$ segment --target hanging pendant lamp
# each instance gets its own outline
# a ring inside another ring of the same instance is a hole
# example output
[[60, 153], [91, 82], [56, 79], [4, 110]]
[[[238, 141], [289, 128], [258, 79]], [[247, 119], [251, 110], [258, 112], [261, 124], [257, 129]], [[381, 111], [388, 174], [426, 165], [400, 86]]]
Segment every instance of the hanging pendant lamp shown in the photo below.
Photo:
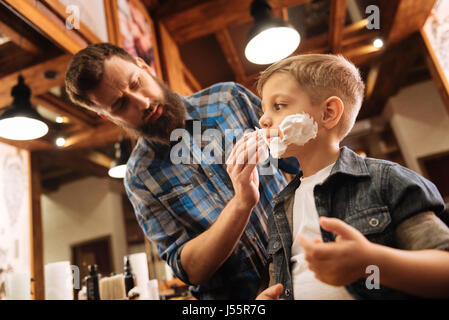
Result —
[[288, 56], [296, 50], [300, 42], [300, 36], [297, 30], [290, 24], [280, 19], [275, 18], [272, 14], [270, 4], [265, 0], [254, 0], [251, 5], [251, 14], [255, 20], [254, 25], [250, 31], [248, 36], [249, 40], [245, 49], [245, 57], [251, 62], [257, 64], [270, 64], [280, 60]]
[[108, 172], [109, 176], [115, 178], [124, 178], [126, 173], [126, 165], [128, 158], [126, 150], [125, 141], [121, 135], [119, 141], [114, 144], [115, 152], [115, 158], [111, 165], [111, 166]]
[[12, 88], [11, 95], [13, 98], [13, 103], [8, 107], [4, 111], [0, 116], [0, 137], [13, 140], [28, 140], [40, 138], [48, 132], [48, 126], [40, 115], [32, 106], [30, 101], [31, 91], [29, 87], [24, 82], [23, 76], [19, 75], [18, 80], [18, 84]]

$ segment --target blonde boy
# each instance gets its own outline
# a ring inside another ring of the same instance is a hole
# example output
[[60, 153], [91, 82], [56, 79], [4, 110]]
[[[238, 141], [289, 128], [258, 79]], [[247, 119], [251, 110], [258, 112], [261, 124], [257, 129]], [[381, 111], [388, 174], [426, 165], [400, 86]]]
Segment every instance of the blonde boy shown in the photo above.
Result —
[[436, 187], [429, 181], [412, 171], [392, 162], [370, 158], [362, 158], [346, 147], [341, 148], [340, 143], [353, 126], [363, 99], [364, 85], [357, 68], [341, 56], [313, 54], [290, 57], [274, 64], [262, 73], [258, 85], [264, 113], [259, 124], [266, 129], [277, 129], [286, 116], [299, 113], [306, 113], [312, 116], [318, 125], [317, 136], [302, 146], [290, 144], [281, 157], [295, 156], [303, 169], [274, 200], [274, 207], [268, 219], [269, 235], [268, 253], [272, 259], [270, 266], [270, 283], [275, 284], [259, 295], [260, 299], [275, 299], [279, 297], [286, 299], [376, 299], [449, 296], [449, 251], [449, 228], [438, 218], [443, 213], [444, 203]]

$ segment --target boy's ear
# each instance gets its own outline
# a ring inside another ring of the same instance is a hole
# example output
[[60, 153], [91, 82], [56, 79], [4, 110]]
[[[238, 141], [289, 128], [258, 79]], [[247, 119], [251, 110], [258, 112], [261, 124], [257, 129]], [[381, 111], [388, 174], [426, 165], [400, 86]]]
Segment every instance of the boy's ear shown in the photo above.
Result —
[[338, 96], [332, 96], [326, 99], [324, 103], [324, 107], [322, 115], [322, 124], [326, 129], [331, 129], [336, 126], [339, 122], [342, 116], [344, 110], [344, 106], [343, 102]]

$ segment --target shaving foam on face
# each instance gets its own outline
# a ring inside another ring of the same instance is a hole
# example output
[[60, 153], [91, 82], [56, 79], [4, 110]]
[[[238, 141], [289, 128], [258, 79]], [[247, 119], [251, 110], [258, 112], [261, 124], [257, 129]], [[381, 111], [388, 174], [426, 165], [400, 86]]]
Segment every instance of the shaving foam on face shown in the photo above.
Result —
[[280, 124], [279, 128], [282, 134], [282, 138], [279, 137], [275, 137], [270, 140], [269, 147], [271, 155], [276, 158], [280, 158], [286, 150], [288, 145], [293, 144], [300, 146], [302, 146], [310, 140], [316, 137], [318, 129], [318, 125], [309, 114], [303, 113], [299, 114], [288, 115]]

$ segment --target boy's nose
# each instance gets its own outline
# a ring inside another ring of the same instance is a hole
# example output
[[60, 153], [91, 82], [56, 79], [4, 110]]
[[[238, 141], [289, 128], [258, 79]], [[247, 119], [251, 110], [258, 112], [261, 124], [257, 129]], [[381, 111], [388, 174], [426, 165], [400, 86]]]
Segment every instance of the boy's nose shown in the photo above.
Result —
[[270, 117], [262, 116], [260, 119], [259, 123], [262, 128], [266, 129], [271, 127], [272, 125], [272, 123], [270, 119], [268, 118]]

